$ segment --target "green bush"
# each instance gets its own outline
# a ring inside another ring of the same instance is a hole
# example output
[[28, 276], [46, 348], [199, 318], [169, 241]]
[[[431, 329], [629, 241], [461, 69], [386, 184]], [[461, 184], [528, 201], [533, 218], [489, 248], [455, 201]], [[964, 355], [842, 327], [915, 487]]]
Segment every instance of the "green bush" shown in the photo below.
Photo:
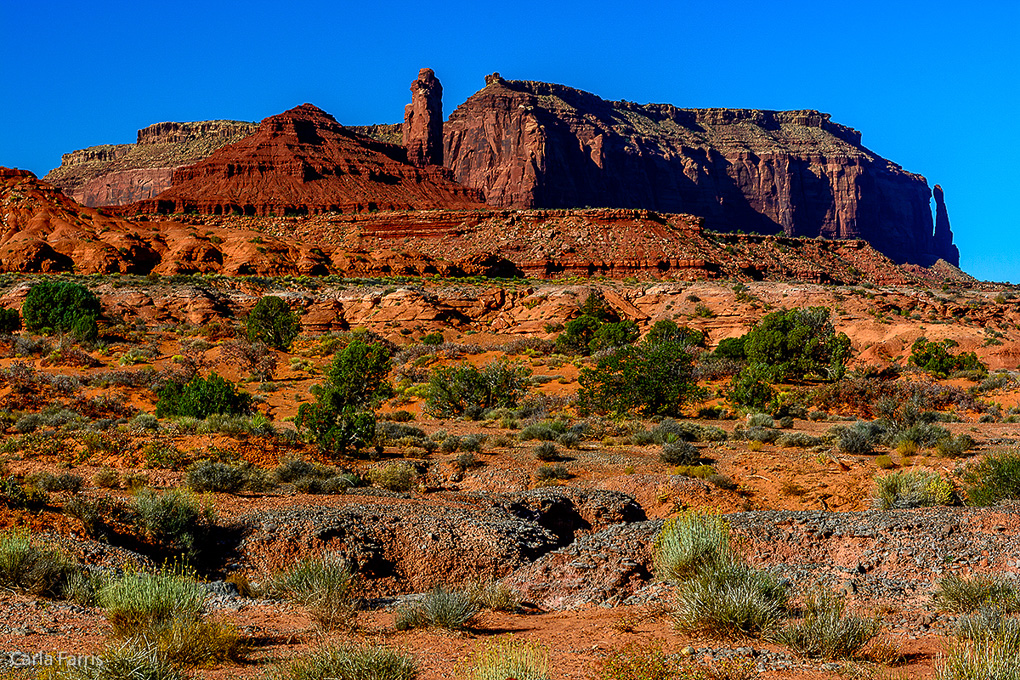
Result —
[[981, 374], [987, 374], [987, 366], [980, 361], [974, 352], [967, 352], [956, 355], [951, 355], [948, 350], [958, 345], [955, 341], [948, 339], [938, 342], [930, 342], [922, 336], [911, 347], [910, 363], [930, 373], [937, 378], [945, 378], [958, 371], [975, 371]]
[[97, 321], [101, 315], [101, 308], [99, 300], [94, 293], [79, 284], [63, 281], [46, 279], [37, 283], [30, 289], [22, 307], [22, 317], [26, 328], [31, 331], [40, 332], [62, 332], [71, 334], [80, 341], [93, 342], [98, 338], [98, 326]]
[[215, 516], [211, 507], [203, 507], [193, 495], [176, 489], [169, 490], [158, 493], [150, 489], [143, 489], [134, 496], [130, 505], [131, 510], [135, 513], [137, 526], [167, 549], [190, 557], [199, 557], [204, 551], [205, 545], [215, 521]]
[[223, 492], [235, 494], [241, 491], [264, 491], [269, 485], [269, 481], [263, 470], [247, 462], [239, 465], [234, 465], [205, 459], [191, 465], [184, 477], [184, 484], [194, 492]]
[[300, 332], [301, 325], [299, 316], [291, 310], [288, 304], [281, 298], [274, 296], [268, 296], [260, 299], [253, 308], [246, 319], [246, 328], [248, 340], [252, 343], [261, 342], [280, 351], [288, 351], [294, 340]]
[[953, 505], [957, 503], [957, 495], [953, 484], [935, 471], [911, 470], [890, 473], [876, 479], [875, 506], [882, 510]]
[[750, 364], [760, 364], [775, 370], [775, 380], [802, 379], [812, 376], [833, 380], [842, 377], [850, 351], [850, 341], [844, 333], [837, 334], [830, 320], [830, 311], [823, 307], [813, 307], [804, 309], [783, 310], [766, 315], [747, 333], [744, 345], [746, 357]]
[[606, 323], [597, 328], [588, 344], [589, 353], [594, 353], [602, 350], [615, 348], [631, 344], [638, 340], [640, 336], [640, 332], [636, 323], [631, 320], [627, 320], [614, 323]]
[[269, 670], [266, 676], [268, 680], [413, 680], [417, 677], [417, 666], [411, 657], [385, 647], [373, 647], [350, 644], [341, 644], [322, 647]]
[[558, 448], [554, 443], [546, 441], [537, 445], [534, 451], [534, 455], [537, 460], [545, 462], [550, 462], [557, 461], [561, 459], [560, 453]]
[[323, 453], [331, 456], [358, 455], [375, 439], [376, 419], [372, 410], [393, 393], [387, 380], [390, 364], [390, 351], [382, 345], [354, 339], [341, 351], [337, 353], [326, 371], [324, 383], [311, 388], [316, 399], [314, 403], [300, 405], [295, 422], [297, 427], [313, 439]]
[[644, 342], [651, 344], [655, 343], [672, 342], [701, 347], [707, 345], [708, 335], [705, 330], [692, 329], [686, 326], [679, 326], [673, 321], [664, 319], [655, 322], [644, 338]]
[[522, 640], [516, 640], [511, 637], [503, 637], [484, 642], [481, 648], [476, 650], [457, 668], [456, 677], [461, 680], [551, 680], [551, 675], [548, 650], [538, 643]]
[[863, 618], [847, 614], [845, 600], [830, 591], [816, 591], [809, 595], [805, 603], [805, 612], [802, 620], [787, 626], [776, 634], [775, 640], [801, 655], [829, 660], [843, 660], [859, 657], [867, 646], [879, 633], [882, 623], [876, 618]]
[[701, 572], [717, 570], [734, 562], [735, 558], [731, 550], [729, 525], [721, 515], [693, 510], [689, 510], [667, 520], [655, 541], [653, 552], [655, 572], [659, 578], [670, 581], [679, 582], [695, 577]]
[[156, 411], [156, 417], [183, 416], [204, 419], [213, 414], [238, 415], [246, 415], [252, 411], [252, 396], [237, 389], [236, 385], [213, 372], [208, 378], [196, 376], [186, 383], [171, 382], [159, 390]]
[[492, 362], [479, 369], [469, 364], [435, 368], [430, 372], [424, 408], [431, 415], [442, 418], [465, 416], [476, 420], [482, 417], [486, 410], [494, 408], [514, 408], [527, 391], [528, 381], [531, 371], [521, 363], [512, 363], [501, 360]]
[[383, 467], [369, 470], [366, 478], [373, 484], [383, 489], [398, 492], [410, 492], [414, 487], [417, 476], [415, 468], [409, 463], [395, 461]]
[[291, 567], [272, 576], [264, 588], [272, 596], [284, 598], [306, 607], [319, 625], [328, 630], [353, 626], [357, 615], [357, 597], [361, 584], [357, 573], [345, 559], [337, 555], [316, 558], [304, 558]]
[[743, 336], [727, 338], [720, 341], [713, 353], [717, 356], [723, 358], [741, 361], [746, 359], [745, 345], [747, 336]]
[[662, 449], [660, 453], [660, 460], [664, 463], [675, 466], [682, 465], [692, 465], [696, 464], [700, 457], [698, 449], [688, 442], [684, 441], [673, 443], [666, 443], [662, 445]]
[[776, 392], [772, 385], [778, 381], [778, 369], [762, 364], [752, 364], [747, 366], [731, 379], [728, 399], [733, 405], [755, 408], [764, 408], [775, 398]]
[[536, 468], [535, 477], [539, 482], [548, 482], [554, 480], [563, 480], [568, 479], [572, 476], [567, 467], [564, 463], [541, 464]]
[[581, 387], [577, 398], [582, 409], [603, 413], [626, 414], [636, 410], [646, 415], [678, 416], [683, 405], [702, 396], [703, 392], [698, 386], [693, 376], [694, 358], [689, 345], [674, 342], [642, 343], [638, 345], [624, 347], [598, 359], [596, 366], [583, 368], [579, 379]]
[[568, 322], [564, 330], [557, 338], [555, 342], [555, 353], [569, 355], [581, 354], [586, 355], [590, 352], [590, 345], [596, 334], [603, 324], [599, 319], [588, 315], [583, 315]]
[[439, 332], [432, 332], [422, 337], [421, 342], [424, 345], [435, 346], [442, 345], [445, 341], [444, 336]]
[[1001, 451], [992, 453], [982, 460], [968, 469], [965, 473], [967, 504], [982, 507], [991, 506], [1005, 500], [1020, 500], [1020, 453]]
[[416, 628], [444, 628], [450, 630], [464, 630], [472, 625], [480, 610], [477, 600], [468, 591], [450, 590], [438, 587], [422, 596], [420, 600], [404, 606], [397, 610], [394, 624], [397, 630], [406, 630]]
[[21, 316], [16, 309], [0, 308], [0, 332], [5, 333], [12, 333], [20, 330], [22, 326]]

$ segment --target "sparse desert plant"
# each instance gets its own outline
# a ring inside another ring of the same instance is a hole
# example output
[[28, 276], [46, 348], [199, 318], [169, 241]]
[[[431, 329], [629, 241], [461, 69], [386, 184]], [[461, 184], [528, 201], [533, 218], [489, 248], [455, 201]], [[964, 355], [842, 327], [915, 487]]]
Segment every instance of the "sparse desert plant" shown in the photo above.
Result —
[[1020, 499], [1020, 453], [1005, 451], [999, 451], [992, 453], [968, 469], [965, 474], [967, 503], [974, 506], [984, 507], [994, 505], [1002, 501]]
[[961, 613], [973, 612], [985, 608], [993, 608], [1001, 612], [1011, 612], [1020, 611], [1020, 588], [1017, 583], [1004, 577], [977, 574], [969, 577], [951, 573], [940, 579], [933, 595], [935, 602], [944, 610]]
[[417, 666], [411, 657], [387, 647], [341, 644], [325, 646], [269, 669], [266, 680], [386, 680], [414, 680], [417, 676]]
[[457, 669], [456, 676], [459, 680], [507, 680], [511, 678], [515, 680], [551, 680], [548, 650], [540, 644], [507, 636], [485, 642], [468, 657]]
[[922, 470], [909, 470], [893, 472], [876, 478], [876, 488], [874, 502], [876, 507], [883, 510], [951, 505], [958, 501], [955, 488], [952, 483], [937, 472]]
[[884, 470], [888, 470], [894, 468], [895, 464], [892, 459], [889, 455], [881, 455], [876, 457], [875, 462], [877, 467]]
[[666, 653], [660, 645], [631, 643], [610, 653], [601, 663], [599, 680], [708, 680], [707, 674], [690, 666], [689, 662], [682, 661], [675, 655]]
[[306, 607], [318, 623], [327, 630], [352, 626], [357, 616], [357, 597], [360, 590], [360, 580], [356, 571], [346, 559], [337, 555], [328, 555], [323, 557], [302, 559], [289, 568], [273, 575], [264, 587], [268, 594], [290, 600]]
[[684, 466], [696, 464], [700, 457], [700, 453], [694, 445], [686, 441], [680, 441], [673, 443], [667, 443], [663, 444], [660, 454], [660, 460], [668, 465], [684, 465]]
[[99, 654], [93, 663], [69, 664], [48, 667], [38, 676], [38, 680], [186, 680], [189, 676], [178, 666], [159, 654], [156, 650], [142, 646], [124, 644], [113, 646]]
[[552, 482], [556, 480], [564, 480], [568, 479], [572, 476], [567, 467], [564, 463], [552, 463], [550, 464], [543, 464], [538, 466], [535, 471], [535, 477], [538, 482]]
[[950, 648], [947, 654], [936, 661], [935, 680], [1020, 680], [1020, 650], [1008, 644], [997, 641], [957, 643]]
[[494, 361], [480, 369], [468, 364], [435, 368], [430, 372], [424, 408], [431, 415], [444, 418], [463, 416], [473, 419], [480, 419], [486, 410], [496, 408], [511, 408], [516, 406], [526, 393], [531, 372], [524, 364], [504, 361]]
[[449, 590], [438, 587], [424, 594], [418, 601], [400, 607], [397, 611], [394, 624], [397, 630], [406, 630], [414, 628], [444, 628], [450, 630], [464, 630], [472, 625], [480, 610], [479, 603], [471, 592], [462, 590]]
[[63, 473], [55, 475], [47, 471], [41, 471], [30, 474], [26, 477], [25, 482], [26, 486], [46, 492], [68, 492], [75, 493], [81, 490], [84, 480], [78, 475], [71, 473]]
[[223, 492], [235, 494], [242, 491], [263, 491], [271, 485], [266, 472], [248, 462], [238, 465], [234, 465], [205, 459], [197, 462], [190, 466], [184, 477], [184, 484], [194, 492]]
[[751, 637], [769, 633], [777, 628], [785, 619], [787, 612], [788, 587], [773, 574], [736, 562], [720, 566], [700, 569], [692, 579], [683, 581], [677, 586], [674, 622], [679, 630], [690, 633], [701, 633], [731, 638], [745, 636]]
[[493, 611], [510, 612], [516, 611], [520, 607], [521, 601], [517, 594], [506, 584], [493, 580], [479, 580], [466, 584], [465, 590], [475, 601], [480, 608]]
[[158, 493], [148, 489], [144, 489], [136, 494], [130, 505], [137, 518], [136, 522], [140, 528], [170, 551], [181, 553], [188, 557], [198, 557], [206, 547], [205, 542], [215, 521], [215, 514], [210, 506], [203, 507], [195, 497], [189, 493], [175, 489], [165, 491]]
[[734, 555], [731, 548], [730, 528], [722, 514], [693, 510], [689, 510], [667, 520], [656, 539], [653, 551], [655, 570], [658, 577], [668, 581], [681, 582], [694, 577], [702, 571], [716, 571], [734, 562]]
[[399, 492], [408, 492], [414, 488], [417, 476], [414, 468], [411, 464], [402, 462], [392, 462], [381, 468], [374, 468], [368, 471], [367, 478], [373, 484], [383, 489]]
[[775, 441], [776, 446], [785, 447], [807, 448], [821, 445], [824, 441], [822, 438], [814, 436], [804, 432], [791, 432], [780, 435]]
[[534, 454], [535, 458], [540, 461], [547, 462], [558, 461], [561, 457], [558, 447], [554, 443], [546, 441], [541, 443], [535, 447]]
[[774, 636], [776, 641], [789, 647], [798, 654], [830, 660], [841, 660], [859, 657], [868, 645], [879, 633], [882, 623], [876, 618], [863, 618], [849, 614], [846, 610], [846, 601], [831, 591], [817, 590], [808, 594], [804, 606], [805, 611], [801, 621], [787, 625]]
[[972, 641], [977, 643], [988, 642], [1000, 642], [1020, 651], [1020, 619], [1009, 615], [1009, 609], [990, 604], [981, 608], [977, 613], [959, 617], [954, 628], [954, 636], [961, 641]]
[[68, 579], [80, 569], [71, 559], [59, 550], [40, 546], [33, 542], [28, 532], [23, 529], [0, 533], [0, 587], [15, 590], [33, 595], [57, 598], [64, 596]]
[[106, 610], [106, 616], [116, 636], [127, 639], [142, 635], [173, 624], [174, 620], [195, 621], [200, 617], [205, 597], [205, 590], [188, 573], [178, 570], [159, 573], [129, 572], [117, 578], [108, 580], [99, 591], [98, 600], [101, 607]]

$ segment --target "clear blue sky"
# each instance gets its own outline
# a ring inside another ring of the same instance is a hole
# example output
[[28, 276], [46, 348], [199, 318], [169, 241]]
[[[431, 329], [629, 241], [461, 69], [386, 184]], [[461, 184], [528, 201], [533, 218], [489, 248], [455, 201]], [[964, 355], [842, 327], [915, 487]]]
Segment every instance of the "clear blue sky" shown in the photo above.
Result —
[[346, 124], [399, 121], [418, 68], [431, 66], [443, 83], [446, 113], [482, 86], [484, 75], [498, 70], [506, 78], [558, 82], [591, 91], [605, 98], [670, 103], [684, 107], [813, 108], [863, 132], [864, 145], [943, 187], [964, 270], [982, 279], [1020, 282], [1020, 121], [1020, 1], [950, 2], [669, 2], [405, 2], [149, 2], [0, 0], [0, 165], [27, 168], [41, 176], [60, 163], [60, 154], [95, 144], [132, 142], [138, 128], [163, 120], [260, 119], [305, 102], [315, 103]]

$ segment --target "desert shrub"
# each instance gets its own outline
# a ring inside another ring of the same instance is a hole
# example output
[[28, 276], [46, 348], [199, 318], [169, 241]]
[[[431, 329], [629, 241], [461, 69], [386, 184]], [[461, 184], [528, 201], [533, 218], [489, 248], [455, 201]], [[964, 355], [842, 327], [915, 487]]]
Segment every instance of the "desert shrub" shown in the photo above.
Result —
[[725, 338], [719, 342], [713, 353], [719, 357], [733, 360], [742, 361], [746, 359], [745, 346], [747, 335], [737, 337]]
[[883, 455], [876, 456], [875, 463], [878, 468], [885, 470], [891, 469], [895, 467], [895, 463], [889, 455]]
[[688, 345], [674, 342], [648, 343], [643, 342], [638, 345], [623, 347], [598, 358], [595, 366], [582, 368], [578, 401], [582, 409], [602, 413], [614, 413], [622, 415], [635, 411], [648, 415], [674, 416], [679, 415], [683, 405], [702, 396], [703, 392], [693, 378], [694, 356]]
[[376, 420], [372, 410], [393, 392], [386, 378], [390, 367], [390, 352], [385, 346], [354, 339], [341, 351], [337, 353], [326, 371], [324, 383], [311, 388], [316, 401], [310, 404], [301, 404], [295, 422], [299, 429], [313, 439], [323, 453], [332, 456], [357, 455], [375, 438]]
[[952, 505], [957, 502], [957, 495], [953, 484], [936, 472], [923, 470], [897, 471], [877, 478], [874, 505], [882, 510]]
[[162, 440], [150, 441], [143, 446], [140, 452], [144, 460], [144, 467], [152, 469], [160, 468], [178, 470], [186, 466], [191, 460], [190, 455], [183, 452], [170, 442]]
[[237, 389], [233, 383], [214, 373], [207, 378], [196, 376], [186, 383], [171, 382], [158, 391], [158, 398], [155, 415], [160, 418], [171, 416], [186, 416], [203, 419], [213, 414], [242, 415], [250, 413], [252, 409], [252, 399], [250, 395]]
[[700, 569], [692, 579], [683, 581], [677, 585], [674, 618], [677, 628], [683, 632], [708, 634], [731, 638], [766, 634], [777, 628], [786, 617], [788, 595], [787, 586], [771, 573], [754, 569], [737, 561]]
[[386, 680], [414, 680], [418, 675], [416, 665], [412, 657], [386, 647], [341, 644], [325, 646], [270, 669], [267, 673], [267, 680]]
[[775, 442], [778, 446], [785, 447], [790, 447], [805, 448], [817, 446], [822, 444], [824, 440], [822, 438], [814, 436], [804, 432], [791, 432], [780, 435]]
[[366, 478], [374, 485], [387, 490], [399, 492], [410, 492], [414, 487], [417, 475], [414, 468], [411, 464], [400, 462], [394, 462], [382, 467], [369, 470]]
[[435, 368], [430, 372], [424, 408], [431, 415], [444, 418], [466, 416], [472, 419], [479, 419], [487, 409], [504, 407], [509, 408], [515, 407], [527, 391], [528, 381], [531, 371], [521, 363], [513, 363], [500, 360], [492, 362], [480, 369], [468, 364]]
[[1020, 610], [1020, 589], [1016, 582], [999, 576], [977, 574], [969, 577], [954, 573], [950, 573], [940, 579], [933, 595], [935, 602], [944, 610], [960, 613], [967, 613], [986, 608], [992, 608], [1004, 612], [1014, 612]]
[[381, 421], [376, 424], [376, 438], [383, 443], [397, 442], [407, 438], [418, 440], [427, 439], [426, 433], [420, 428], [396, 422]]
[[621, 648], [613, 651], [601, 662], [599, 680], [707, 680], [707, 676], [688, 667], [688, 663], [674, 655], [666, 653], [660, 645], [631, 643]]
[[336, 554], [317, 558], [304, 558], [289, 568], [273, 575], [265, 586], [266, 592], [272, 596], [284, 598], [306, 607], [317, 623], [327, 630], [353, 626], [357, 613], [357, 598], [361, 585], [357, 572], [348, 561]]
[[581, 315], [567, 323], [565, 329], [557, 338], [555, 342], [555, 352], [564, 355], [586, 354], [590, 353], [590, 344], [603, 323], [600, 319], [589, 315]]
[[941, 426], [926, 422], [916, 422], [908, 427], [897, 432], [892, 437], [890, 443], [895, 446], [902, 442], [909, 441], [914, 443], [919, 447], [934, 445], [943, 440], [952, 439], [951, 433]]
[[640, 332], [636, 323], [631, 320], [625, 320], [620, 322], [603, 324], [595, 330], [588, 344], [589, 353], [595, 353], [600, 351], [632, 344], [640, 338]]
[[455, 453], [460, 447], [461, 441], [461, 437], [454, 435], [452, 435], [442, 440], [439, 446], [440, 451], [444, 453]]
[[979, 360], [974, 352], [967, 352], [956, 355], [951, 355], [948, 350], [958, 344], [954, 341], [947, 339], [940, 342], [930, 342], [923, 337], [915, 341], [911, 348], [910, 363], [930, 373], [936, 378], [947, 378], [950, 374], [960, 371], [975, 371], [983, 375], [987, 375], [987, 367]]
[[553, 463], [549, 464], [544, 464], [540, 465], [536, 468], [535, 475], [536, 480], [540, 482], [549, 482], [555, 480], [564, 480], [568, 479], [572, 476], [567, 467], [564, 463]]
[[773, 368], [776, 381], [788, 379], [801, 379], [812, 376], [828, 379], [839, 379], [843, 375], [850, 350], [850, 341], [844, 333], [837, 334], [830, 320], [830, 311], [822, 306], [787, 311], [783, 310], [766, 315], [747, 333], [744, 345], [744, 351], [749, 364], [759, 364]]
[[484, 444], [488, 436], [480, 433], [473, 433], [460, 437], [459, 450], [470, 453], [476, 453], [481, 452]]
[[109, 520], [115, 518], [119, 519], [123, 517], [124, 505], [119, 501], [113, 500], [108, 496], [91, 499], [75, 494], [66, 501], [63, 507], [63, 513], [80, 521], [89, 537], [99, 540], [106, 540], [110, 539]]
[[947, 437], [938, 441], [935, 446], [936, 452], [939, 456], [946, 458], [959, 458], [972, 449], [976, 444], [975, 440], [967, 434], [961, 434], [955, 437]]
[[103, 467], [94, 474], [92, 480], [97, 487], [104, 488], [115, 489], [120, 487], [120, 476], [117, 471], [109, 467]]
[[448, 590], [438, 586], [413, 603], [397, 608], [394, 625], [399, 630], [406, 630], [414, 628], [442, 628], [450, 630], [463, 630], [471, 626], [480, 611], [477, 600], [468, 591]]
[[427, 334], [421, 338], [421, 342], [423, 345], [436, 346], [444, 344], [445, 340], [443, 334], [437, 331]]
[[81, 569], [67, 556], [57, 549], [42, 547], [33, 543], [28, 532], [23, 530], [0, 532], [0, 587], [39, 596], [58, 598], [64, 596], [68, 579]]
[[21, 316], [16, 309], [0, 308], [0, 333], [12, 333], [21, 330], [22, 326]]
[[779, 380], [777, 368], [761, 364], [750, 364], [733, 377], [730, 383], [730, 390], [727, 398], [733, 405], [755, 408], [762, 408], [769, 404], [776, 396], [776, 392], [772, 385]]
[[537, 460], [545, 462], [551, 462], [560, 460], [561, 456], [558, 448], [553, 442], [542, 442], [534, 448], [534, 455]]
[[748, 427], [762, 427], [771, 428], [775, 426], [775, 421], [771, 415], [764, 413], [751, 413], [746, 416], [746, 422]]
[[194, 492], [216, 492], [237, 493], [243, 490], [252, 491], [262, 491], [268, 487], [269, 481], [264, 471], [248, 462], [238, 465], [233, 465], [206, 459], [197, 462], [190, 466], [184, 477], [184, 484]]
[[63, 473], [56, 475], [46, 471], [40, 471], [28, 475], [25, 479], [26, 486], [47, 492], [57, 492], [61, 491], [75, 493], [81, 490], [84, 480], [78, 475], [70, 473]]
[[202, 618], [175, 618], [169, 623], [143, 635], [138, 641], [154, 651], [157, 656], [170, 662], [187, 666], [211, 666], [229, 662], [240, 662], [247, 647], [235, 626]]
[[835, 660], [851, 659], [860, 656], [866, 647], [879, 633], [882, 623], [876, 618], [863, 618], [849, 614], [844, 599], [829, 591], [820, 590], [810, 593], [806, 599], [804, 615], [801, 621], [789, 625], [775, 634], [776, 641], [789, 647], [795, 652], [804, 656]]
[[660, 460], [669, 465], [693, 465], [699, 460], [700, 456], [698, 449], [688, 442], [684, 441], [673, 443], [667, 443], [663, 444], [660, 454]]
[[1020, 649], [1020, 619], [1010, 616], [1009, 609], [993, 605], [982, 607], [976, 614], [959, 617], [954, 628], [954, 634], [960, 641], [987, 642], [997, 642], [1005, 644], [1015, 649]]
[[265, 296], [258, 301], [246, 318], [246, 330], [249, 342], [254, 343], [260, 342], [280, 351], [288, 351], [300, 331], [301, 324], [298, 314], [294, 313], [283, 299], [275, 296]]
[[1007, 451], [999, 451], [990, 454], [982, 460], [969, 468], [965, 473], [967, 504], [975, 506], [991, 506], [1005, 500], [1020, 500], [1020, 454]]
[[473, 452], [466, 452], [458, 455], [451, 463], [455, 470], [456, 470], [462, 474], [470, 470], [481, 466], [482, 463]]
[[751, 427], [744, 429], [739, 427], [734, 429], [734, 437], [752, 442], [769, 443], [773, 443], [781, 436], [780, 432], [772, 428], [764, 427]]
[[221, 355], [224, 361], [240, 366], [247, 370], [251, 379], [264, 383], [273, 379], [278, 365], [278, 356], [269, 345], [261, 341], [250, 342], [243, 339], [237, 339], [223, 343]]
[[837, 446], [841, 452], [853, 455], [863, 455], [872, 453], [873, 448], [880, 438], [884, 431], [882, 427], [876, 423], [859, 421], [848, 427], [842, 426], [833, 427], [829, 433], [835, 437]]
[[131, 501], [130, 508], [135, 513], [137, 526], [168, 550], [181, 553], [189, 557], [197, 557], [204, 551], [206, 540], [214, 523], [215, 517], [211, 507], [203, 507], [193, 495], [176, 489], [169, 490], [159, 493], [146, 489], [137, 493]]
[[557, 437], [555, 442], [567, 448], [574, 449], [578, 448], [582, 440], [581, 435], [576, 432], [565, 432]]
[[697, 423], [682, 421], [676, 421], [670, 418], [665, 418], [649, 431], [652, 443], [662, 444], [680, 441], [699, 442], [725, 441], [727, 437], [726, 431], [721, 428], [712, 426], [704, 426]]
[[708, 335], [705, 330], [693, 329], [686, 326], [679, 326], [671, 320], [663, 319], [654, 323], [643, 340], [648, 343], [676, 342], [704, 348], [708, 341]]
[[543, 423], [536, 423], [527, 426], [520, 431], [517, 435], [520, 441], [536, 440], [551, 442], [556, 440], [564, 431], [556, 429], [554, 426]]
[[735, 561], [731, 550], [729, 525], [721, 515], [693, 510], [689, 510], [667, 520], [656, 538], [653, 551], [655, 572], [659, 578], [677, 583], [693, 577], [701, 572], [719, 569]]
[[414, 414], [406, 410], [401, 409], [387, 414], [382, 414], [379, 416], [380, 420], [393, 421], [393, 422], [402, 423], [412, 421], [416, 419]]
[[514, 639], [508, 636], [483, 642], [481, 648], [475, 650], [457, 669], [456, 676], [459, 680], [506, 680], [512, 678], [516, 680], [551, 680], [548, 650], [538, 643]]
[[46, 333], [60, 332], [69, 333], [79, 340], [93, 343], [98, 337], [98, 326], [97, 321], [101, 315], [101, 308], [99, 300], [94, 293], [79, 284], [57, 280], [45, 279], [32, 286], [22, 306], [22, 316], [25, 328], [31, 331]]

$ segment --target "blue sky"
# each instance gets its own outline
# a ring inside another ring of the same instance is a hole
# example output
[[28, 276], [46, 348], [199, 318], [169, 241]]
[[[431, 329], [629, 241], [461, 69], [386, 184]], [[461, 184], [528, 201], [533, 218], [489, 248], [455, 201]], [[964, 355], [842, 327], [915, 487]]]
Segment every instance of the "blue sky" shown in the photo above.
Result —
[[495, 5], [473, 2], [175, 2], [0, 2], [0, 76], [5, 87], [0, 106], [0, 165], [26, 168], [42, 175], [60, 163], [60, 154], [95, 144], [132, 142], [137, 129], [161, 120], [259, 119], [310, 101], [348, 125], [399, 121], [418, 68], [432, 66], [443, 83], [446, 113], [482, 86], [484, 75], [498, 70], [506, 78], [552, 81], [588, 90], [608, 99], [671, 103], [683, 107], [810, 108], [832, 113], [833, 120], [860, 130], [866, 147], [943, 186], [963, 270], [985, 280], [1020, 282], [1020, 191], [1020, 124], [1016, 123], [1020, 102], [1020, 1], [990, 1], [974, 7], [945, 2], [645, 2], [520, 2]]

